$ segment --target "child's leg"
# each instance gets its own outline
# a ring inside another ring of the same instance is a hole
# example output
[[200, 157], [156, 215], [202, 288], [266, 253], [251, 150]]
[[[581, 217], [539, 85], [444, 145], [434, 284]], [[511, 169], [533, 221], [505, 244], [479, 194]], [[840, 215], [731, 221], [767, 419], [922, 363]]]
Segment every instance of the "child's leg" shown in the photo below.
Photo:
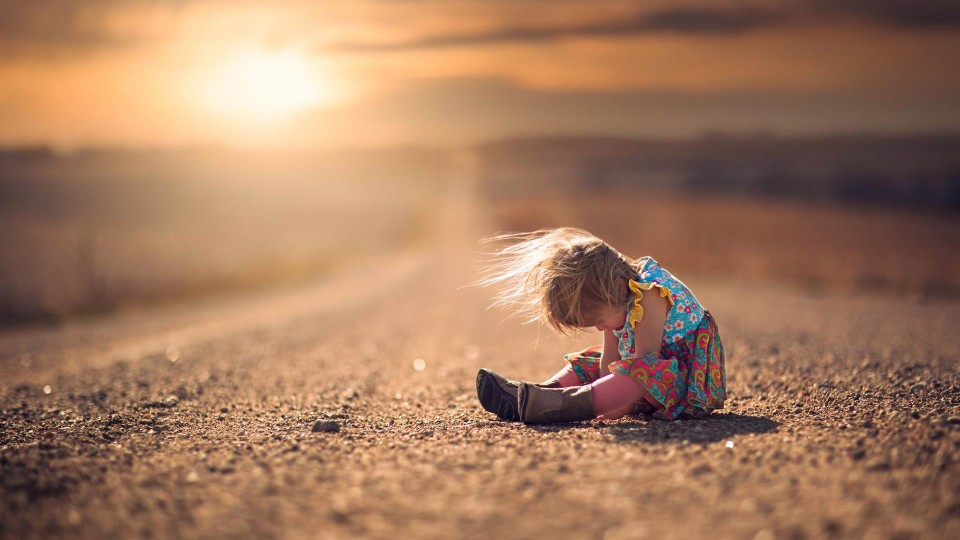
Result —
[[594, 346], [581, 351], [564, 355], [564, 359], [568, 364], [556, 374], [552, 377], [559, 382], [560, 386], [565, 387], [587, 385], [600, 378], [600, 359], [602, 355], [602, 346]]
[[599, 379], [591, 384], [594, 412], [605, 419], [616, 419], [632, 412], [635, 403], [644, 400], [647, 393], [639, 382], [632, 377], [621, 373], [613, 373]]
[[[514, 421], [519, 420], [517, 409], [517, 390], [519, 381], [507, 379], [492, 371], [485, 369], [479, 369], [476, 384], [478, 399], [484, 409], [495, 414], [501, 419]], [[566, 386], [581, 386], [581, 381], [571, 366], [567, 366], [554, 377], [536, 385], [545, 388], [558, 388]]]
[[547, 387], [566, 387], [579, 386], [584, 383], [576, 373], [571, 365], [566, 365], [550, 378], [545, 381], [538, 384], [538, 386]]
[[612, 420], [634, 412], [638, 402], [642, 405], [640, 409], [655, 410], [657, 402], [651, 397], [640, 382], [628, 375], [617, 372], [598, 379], [591, 383], [561, 388], [546, 388], [522, 382], [518, 390], [518, 415], [521, 420], [528, 423], [542, 423], [576, 421], [599, 417]]
[[615, 372], [590, 384], [563, 388], [545, 388], [522, 382], [518, 388], [517, 401], [517, 414], [522, 421], [528, 423], [543, 423], [577, 421], [596, 418], [613, 420], [633, 412], [637, 403], [648, 401], [647, 394], [642, 385], [630, 376]]

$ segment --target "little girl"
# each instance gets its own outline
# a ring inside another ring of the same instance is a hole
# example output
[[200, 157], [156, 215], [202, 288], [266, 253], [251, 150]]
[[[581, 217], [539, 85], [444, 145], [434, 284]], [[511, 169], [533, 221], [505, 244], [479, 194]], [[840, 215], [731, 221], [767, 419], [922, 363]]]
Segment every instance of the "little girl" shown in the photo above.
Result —
[[579, 229], [563, 228], [493, 237], [490, 242], [510, 242], [495, 253], [489, 274], [479, 283], [501, 287], [495, 305], [508, 305], [531, 321], [544, 320], [562, 335], [592, 326], [603, 333], [603, 344], [563, 356], [567, 364], [549, 380], [536, 384], [506, 379], [491, 371], [481, 368], [477, 378], [477, 393], [482, 406], [502, 419], [538, 423], [619, 418], [627, 414], [647, 413], [664, 420], [701, 416], [723, 407], [725, 396], [724, 354], [718, 328], [711, 314], [704, 309], [687, 287], [648, 256], [635, 260], [623, 255], [592, 234]]

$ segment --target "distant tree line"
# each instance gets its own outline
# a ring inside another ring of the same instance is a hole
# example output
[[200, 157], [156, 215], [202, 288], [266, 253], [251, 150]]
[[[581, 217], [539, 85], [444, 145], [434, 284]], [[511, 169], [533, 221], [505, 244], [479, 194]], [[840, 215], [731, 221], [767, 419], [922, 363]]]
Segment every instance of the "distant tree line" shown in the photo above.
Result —
[[960, 135], [874, 136], [843, 136], [792, 138], [768, 136], [745, 137], [714, 135], [696, 139], [672, 141], [592, 137], [564, 137], [513, 139], [493, 142], [479, 146], [484, 186], [488, 195], [500, 197], [546, 190], [562, 191], [607, 190], [690, 192], [720, 196], [754, 196], [861, 204], [902, 205], [960, 212]]

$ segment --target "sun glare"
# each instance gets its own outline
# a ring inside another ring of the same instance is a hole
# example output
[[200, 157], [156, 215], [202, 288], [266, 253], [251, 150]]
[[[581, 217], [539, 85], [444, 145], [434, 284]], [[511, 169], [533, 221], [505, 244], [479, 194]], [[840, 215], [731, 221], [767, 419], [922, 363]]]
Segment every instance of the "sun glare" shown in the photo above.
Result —
[[247, 51], [235, 54], [210, 72], [206, 92], [206, 100], [210, 108], [218, 113], [241, 119], [260, 120], [280, 119], [330, 100], [330, 90], [322, 86], [318, 67], [300, 54], [294, 51], [271, 52], [257, 51]]

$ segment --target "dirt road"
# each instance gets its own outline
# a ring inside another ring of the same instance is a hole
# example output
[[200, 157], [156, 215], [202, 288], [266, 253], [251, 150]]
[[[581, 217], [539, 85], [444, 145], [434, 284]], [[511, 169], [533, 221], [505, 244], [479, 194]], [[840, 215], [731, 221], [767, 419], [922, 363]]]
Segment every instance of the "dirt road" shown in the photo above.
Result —
[[638, 416], [617, 421], [534, 427], [498, 421], [477, 406], [473, 383], [478, 366], [536, 380], [555, 371], [561, 354], [596, 341], [595, 334], [567, 341], [485, 310], [491, 291], [460, 287], [474, 278], [475, 239], [487, 229], [469, 191], [470, 162], [467, 158], [453, 170], [462, 182], [439, 219], [442, 232], [431, 245], [391, 253], [376, 264], [300, 287], [130, 312], [48, 328], [9, 330], [0, 335], [0, 535], [6, 538], [198, 537], [281, 538], [683, 538], [955, 538], [960, 536], [960, 303], [881, 296], [836, 295], [721, 280], [689, 283], [718, 320], [727, 349], [730, 398], [726, 410], [707, 419], [666, 423]]

